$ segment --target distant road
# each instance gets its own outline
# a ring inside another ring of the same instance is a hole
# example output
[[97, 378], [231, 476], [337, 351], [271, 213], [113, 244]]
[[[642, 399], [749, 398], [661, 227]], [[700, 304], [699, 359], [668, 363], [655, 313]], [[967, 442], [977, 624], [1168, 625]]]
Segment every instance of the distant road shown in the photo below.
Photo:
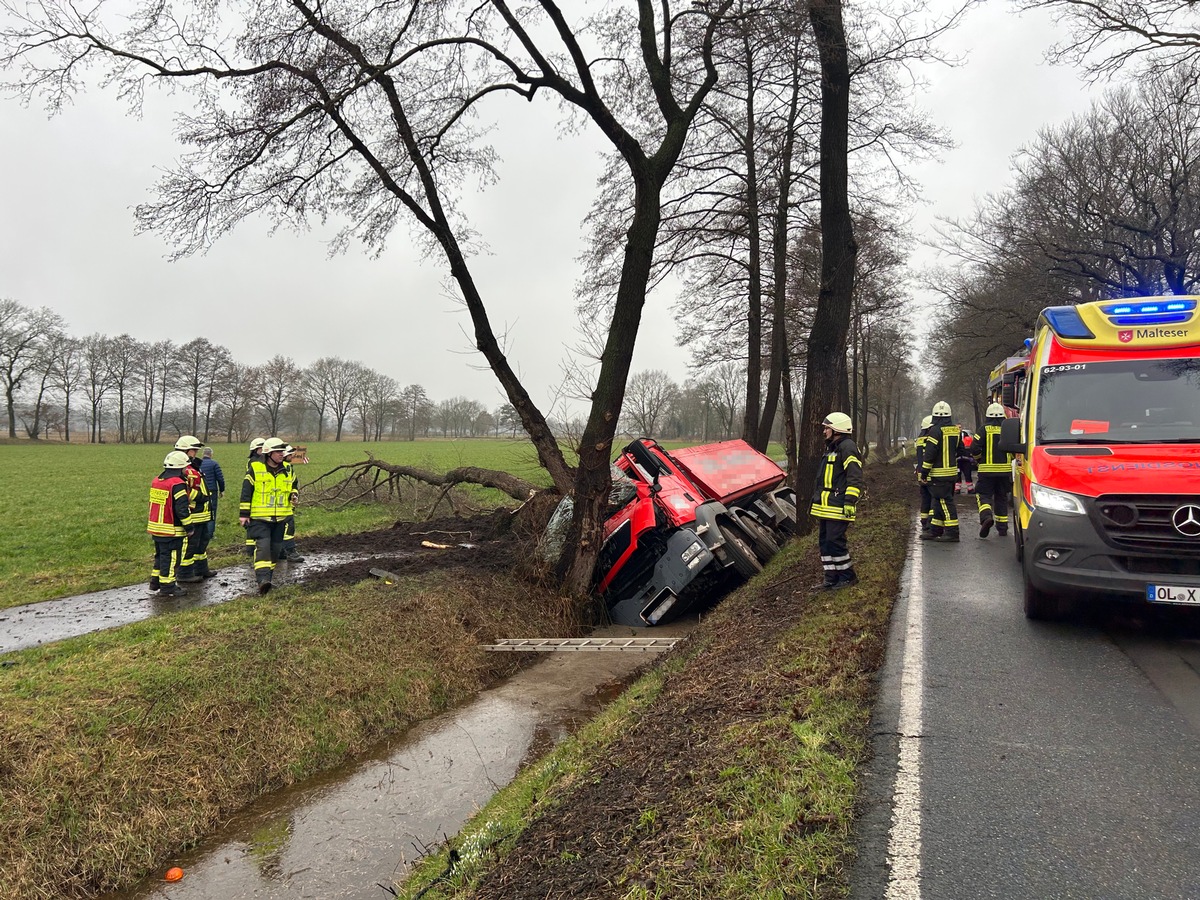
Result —
[[1200, 898], [1200, 641], [1200, 610], [1135, 616], [1126, 608], [1108, 608], [1074, 623], [1048, 624], [1027, 621], [1022, 614], [1020, 576], [1011, 538], [979, 540], [973, 511], [966, 511], [959, 545], [914, 541], [904, 583], [909, 586], [897, 604], [873, 727], [876, 757], [867, 772], [859, 839], [860, 856], [852, 874], [853, 900], [999, 900]]

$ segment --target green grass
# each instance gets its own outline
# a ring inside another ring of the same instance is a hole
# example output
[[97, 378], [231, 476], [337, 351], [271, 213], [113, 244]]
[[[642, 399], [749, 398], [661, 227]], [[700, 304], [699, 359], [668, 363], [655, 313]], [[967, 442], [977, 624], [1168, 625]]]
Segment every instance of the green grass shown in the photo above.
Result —
[[[161, 463], [170, 445], [96, 445], [17, 442], [0, 444], [0, 490], [3, 525], [0, 529], [0, 608], [66, 595], [136, 583], [148, 577], [152, 552], [145, 530], [149, 483], [161, 470]], [[302, 496], [297, 514], [297, 537], [349, 533], [385, 527], [402, 518], [420, 518], [427, 514], [440, 490], [430, 486], [416, 487], [397, 504], [362, 503], [338, 508], [321, 508], [306, 502], [306, 486], [337, 466], [364, 460], [366, 451], [387, 462], [418, 467], [440, 473], [465, 465], [503, 470], [540, 484], [549, 484], [527, 440], [431, 441], [384, 443], [351, 442], [308, 444], [309, 464], [297, 466]], [[234, 562], [244, 534], [237, 523], [238, 500], [248, 449], [247, 445], [212, 444], [228, 486], [218, 508], [218, 527], [209, 554], [215, 564]], [[509, 500], [496, 492], [481, 489], [467, 493], [470, 502], [485, 506]], [[436, 514], [450, 515], [450, 508], [443, 504]]]

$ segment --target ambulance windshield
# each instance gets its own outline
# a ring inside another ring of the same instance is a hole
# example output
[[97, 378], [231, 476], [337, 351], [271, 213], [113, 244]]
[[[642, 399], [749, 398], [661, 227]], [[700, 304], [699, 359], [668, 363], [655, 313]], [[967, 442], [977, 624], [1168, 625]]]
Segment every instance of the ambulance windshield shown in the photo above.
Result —
[[1200, 358], [1076, 363], [1046, 366], [1041, 369], [1037, 408], [1036, 441], [1040, 444], [1088, 443], [1200, 443]]

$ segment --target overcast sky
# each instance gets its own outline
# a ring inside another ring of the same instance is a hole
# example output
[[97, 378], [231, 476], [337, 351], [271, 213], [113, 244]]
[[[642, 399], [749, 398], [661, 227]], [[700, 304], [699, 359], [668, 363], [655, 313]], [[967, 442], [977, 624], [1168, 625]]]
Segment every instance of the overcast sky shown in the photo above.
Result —
[[[133, 206], [148, 199], [159, 169], [168, 166], [177, 152], [165, 103], [151, 97], [143, 120], [131, 118], [114, 98], [95, 88], [56, 118], [0, 97], [0, 294], [32, 307], [49, 306], [63, 316], [72, 335], [128, 333], [140, 341], [208, 339], [228, 347], [238, 361], [255, 365], [280, 352], [304, 366], [325, 355], [357, 360], [405, 384], [421, 383], [435, 401], [462, 394], [494, 408], [502, 401], [494, 379], [472, 347], [467, 313], [446, 295], [441, 261], [416, 258], [405, 230], [396, 231], [384, 256], [373, 260], [357, 249], [329, 259], [322, 233], [268, 235], [269, 222], [246, 221], [207, 255], [173, 263], [164, 260], [168, 248], [157, 235], [134, 236]], [[559, 138], [553, 133], [550, 104], [511, 104], [520, 124], [499, 135], [500, 182], [472, 201], [472, 220], [493, 252], [474, 266], [497, 331], [507, 331], [509, 356], [545, 412], [565, 356], [575, 341], [573, 291], [583, 226], [598, 170], [594, 138]], [[915, 212], [918, 233], [926, 233], [935, 216], [965, 216], [978, 196], [1005, 186], [1010, 155], [1043, 127], [1084, 109], [1093, 95], [1071, 72], [1046, 66], [1041, 56], [1055, 35], [1045, 16], [1016, 16], [1009, 5], [993, 1], [974, 11], [945, 44], [951, 52], [968, 54], [964, 67], [927, 69], [933, 89], [920, 101], [957, 142], [942, 162], [917, 168], [929, 205]], [[648, 303], [634, 369], [661, 368], [683, 381], [687, 354], [676, 348], [667, 295]]]

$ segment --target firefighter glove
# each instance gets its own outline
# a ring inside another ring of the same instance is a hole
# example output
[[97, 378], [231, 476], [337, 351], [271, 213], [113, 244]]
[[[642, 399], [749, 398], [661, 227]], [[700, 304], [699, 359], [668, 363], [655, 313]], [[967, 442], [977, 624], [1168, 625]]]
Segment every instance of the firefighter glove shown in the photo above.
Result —
[[846, 519], [850, 521], [854, 521], [856, 517], [856, 506], [852, 504], [846, 504], [843, 509], [843, 513]]

